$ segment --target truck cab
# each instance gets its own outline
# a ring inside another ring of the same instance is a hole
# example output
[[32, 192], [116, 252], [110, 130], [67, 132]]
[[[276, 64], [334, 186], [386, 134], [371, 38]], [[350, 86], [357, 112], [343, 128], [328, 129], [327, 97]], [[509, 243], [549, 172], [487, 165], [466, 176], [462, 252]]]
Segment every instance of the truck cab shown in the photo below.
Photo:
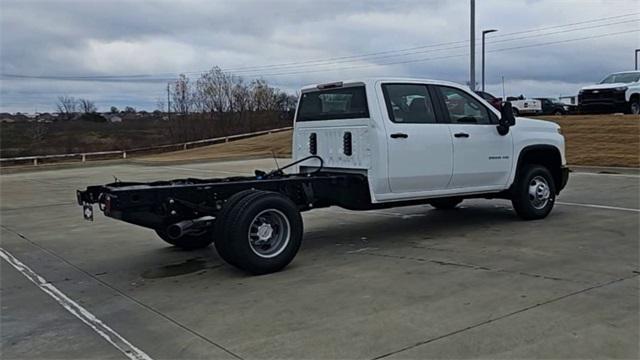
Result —
[[[495, 195], [512, 188], [522, 167], [522, 162], [534, 157], [545, 165], [554, 178], [556, 192], [564, 186], [565, 167], [564, 142], [559, 126], [551, 122], [520, 118], [505, 132], [499, 130], [502, 114], [467, 87], [450, 82], [416, 79], [364, 79], [303, 87], [294, 127], [293, 160], [315, 155], [324, 159], [324, 170], [364, 174], [368, 180], [371, 203], [383, 203], [424, 199], [450, 198], [457, 199], [481, 195]], [[313, 171], [318, 164], [308, 163], [301, 167], [302, 172]]]

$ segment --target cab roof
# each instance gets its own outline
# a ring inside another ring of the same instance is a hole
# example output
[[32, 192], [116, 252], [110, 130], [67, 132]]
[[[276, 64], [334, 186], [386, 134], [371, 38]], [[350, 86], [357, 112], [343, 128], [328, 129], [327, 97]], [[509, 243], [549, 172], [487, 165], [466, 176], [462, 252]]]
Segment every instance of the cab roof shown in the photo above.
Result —
[[364, 78], [358, 78], [349, 80], [337, 81], [315, 84], [303, 86], [301, 90], [304, 92], [322, 89], [337, 88], [356, 85], [367, 85], [372, 86], [379, 82], [393, 83], [394, 82], [421, 83], [450, 86], [460, 88], [464, 88], [468, 90], [468, 86], [457, 83], [447, 81], [430, 79], [401, 77], [368, 77]]

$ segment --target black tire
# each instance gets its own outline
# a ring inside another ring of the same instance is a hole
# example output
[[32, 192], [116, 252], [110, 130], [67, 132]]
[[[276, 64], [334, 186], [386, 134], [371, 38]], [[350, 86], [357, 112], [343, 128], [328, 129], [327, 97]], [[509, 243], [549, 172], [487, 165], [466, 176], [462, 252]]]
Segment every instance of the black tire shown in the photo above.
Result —
[[514, 117], [518, 117], [519, 115], [519, 111], [518, 109], [514, 107], [513, 109], [512, 107], [512, 110]]
[[210, 245], [214, 240], [213, 231], [203, 231], [203, 233], [196, 235], [186, 235], [176, 239], [169, 237], [165, 230], [159, 229], [155, 229], [156, 233], [161, 239], [170, 244], [185, 250], [192, 250], [201, 249], [206, 247]]
[[295, 204], [288, 198], [278, 193], [262, 191], [251, 191], [235, 199], [233, 204], [227, 202], [228, 207], [224, 215], [218, 218], [220, 230], [215, 245], [222, 258], [230, 264], [240, 269], [255, 275], [277, 272], [287, 266], [293, 259], [297, 253], [301, 244], [303, 235], [303, 224], [301, 215]]
[[555, 116], [560, 116], [564, 115], [564, 112], [559, 110], [556, 110], [554, 113]]
[[554, 206], [556, 194], [556, 188], [553, 177], [548, 169], [542, 166], [533, 164], [527, 164], [520, 169], [519, 174], [513, 189], [512, 204], [518, 216], [525, 220], [533, 220], [545, 218], [550, 212]]
[[430, 201], [429, 204], [435, 208], [439, 210], [446, 210], [453, 209], [463, 201], [462, 199], [456, 198], [442, 198], [440, 199], [435, 199]]
[[640, 99], [637, 97], [636, 97], [630, 101], [629, 106], [629, 114], [638, 115], [640, 115]]
[[[218, 214], [216, 222], [216, 229], [215, 238], [222, 239], [226, 237], [225, 226], [225, 220], [229, 215], [230, 211], [235, 208], [237, 202], [246, 197], [251, 195], [252, 196], [262, 192], [255, 190], [244, 190], [230, 196], [225, 202], [221, 212]], [[214, 243], [219, 256], [226, 262], [237, 267], [234, 255], [230, 248], [221, 241]]]

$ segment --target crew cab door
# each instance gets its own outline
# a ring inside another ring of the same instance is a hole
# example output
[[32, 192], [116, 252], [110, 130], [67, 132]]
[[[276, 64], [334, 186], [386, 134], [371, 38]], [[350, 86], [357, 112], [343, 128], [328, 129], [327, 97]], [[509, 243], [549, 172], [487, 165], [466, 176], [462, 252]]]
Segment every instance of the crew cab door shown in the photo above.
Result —
[[393, 193], [407, 193], [434, 190], [445, 190], [452, 176], [453, 166], [452, 140], [448, 125], [435, 109], [434, 102], [434, 95], [427, 85], [418, 83], [383, 83], [380, 90], [384, 99], [385, 108], [383, 114], [388, 147], [388, 177], [390, 188]]
[[474, 96], [468, 92], [459, 88], [439, 85], [435, 87], [438, 96], [439, 104], [448, 118], [450, 130], [453, 137], [453, 175], [448, 187], [450, 189], [458, 189], [472, 190], [472, 188], [497, 188], [504, 187], [507, 183], [513, 160], [513, 141], [511, 132], [504, 136], [499, 134], [496, 127], [498, 119], [497, 115]]

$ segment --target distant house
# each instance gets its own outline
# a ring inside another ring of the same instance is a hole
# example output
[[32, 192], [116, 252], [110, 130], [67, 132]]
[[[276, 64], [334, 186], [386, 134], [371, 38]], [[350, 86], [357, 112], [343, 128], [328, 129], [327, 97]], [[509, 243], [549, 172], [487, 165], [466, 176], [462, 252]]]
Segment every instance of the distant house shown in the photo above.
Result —
[[18, 112], [14, 114], [6, 113], [0, 113], [0, 119], [2, 119], [2, 122], [8, 123], [11, 122], [26, 122], [31, 120], [30, 118], [21, 113]]
[[105, 116], [110, 123], [121, 123], [123, 118], [118, 115], [114, 114], [108, 114], [110, 115], [105, 115]]
[[125, 121], [130, 121], [135, 120], [139, 117], [136, 113], [132, 112], [124, 112], [126, 113], [120, 114], [121, 119]]
[[36, 117], [36, 121], [40, 123], [51, 123], [57, 120], [58, 118], [58, 114], [56, 113], [50, 114], [52, 113], [41, 113]]

